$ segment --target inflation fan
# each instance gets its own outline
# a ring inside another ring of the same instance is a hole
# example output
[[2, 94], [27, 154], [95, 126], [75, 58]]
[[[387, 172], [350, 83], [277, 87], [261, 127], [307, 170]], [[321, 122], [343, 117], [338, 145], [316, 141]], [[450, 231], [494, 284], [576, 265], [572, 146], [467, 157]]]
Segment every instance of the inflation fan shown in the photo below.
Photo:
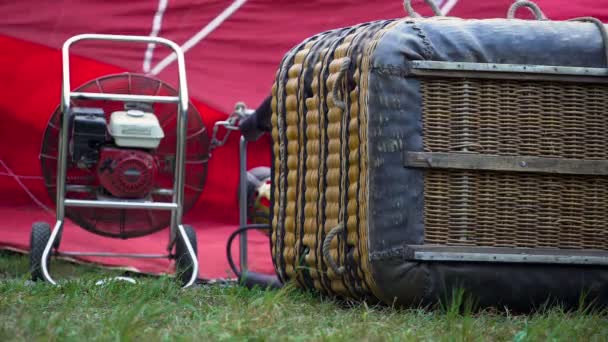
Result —
[[[61, 104], [53, 114], [45, 131], [41, 153], [42, 170], [47, 190], [56, 203], [57, 220], [53, 228], [46, 222], [33, 223], [31, 235], [31, 278], [57, 284], [49, 273], [49, 257], [54, 253], [66, 256], [89, 256], [167, 258], [175, 259], [176, 273], [184, 287], [192, 285], [198, 274], [197, 247], [195, 232], [192, 227], [182, 224], [182, 215], [194, 205], [201, 193], [205, 182], [209, 152], [209, 139], [200, 115], [189, 102], [183, 53], [175, 43], [162, 38], [87, 34], [73, 37], [63, 45], [63, 83]], [[74, 43], [85, 40], [103, 40], [142, 43], [153, 43], [169, 46], [177, 56], [179, 77], [179, 89], [174, 89], [165, 83], [149, 76], [127, 73], [98, 78], [72, 91], [70, 87], [69, 50]], [[126, 239], [146, 235], [169, 227], [170, 241], [165, 254], [135, 254], [58, 252], [63, 228], [66, 218], [93, 233], [109, 237]]]

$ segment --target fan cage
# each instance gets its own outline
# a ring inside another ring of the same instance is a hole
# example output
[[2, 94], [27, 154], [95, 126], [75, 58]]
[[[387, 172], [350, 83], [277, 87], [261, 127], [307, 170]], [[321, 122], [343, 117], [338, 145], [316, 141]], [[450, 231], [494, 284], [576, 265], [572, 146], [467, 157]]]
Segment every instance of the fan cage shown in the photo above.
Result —
[[[83, 228], [93, 233], [104, 236], [127, 239], [151, 234], [169, 226], [172, 212], [147, 209], [92, 208], [88, 207], [66, 207], [65, 212], [68, 218]], [[191, 103], [188, 112], [185, 164], [185, 177], [183, 214], [195, 205], [202, 192], [206, 179], [209, 154], [209, 140], [205, 126], [200, 114]], [[153, 112], [157, 117], [165, 135], [157, 149], [152, 152], [159, 162], [159, 167], [151, 195], [143, 200], [152, 200], [156, 202], [172, 202], [171, 192], [157, 190], [164, 189], [169, 190], [173, 188], [177, 139], [177, 104], [167, 103], [153, 103]], [[127, 73], [99, 77], [79, 87], [74, 91], [81, 92], [127, 94], [162, 96], [178, 96], [178, 91], [160, 80], [143, 75]], [[41, 165], [46, 188], [52, 200], [56, 202], [57, 167], [61, 109], [57, 107], [51, 117], [45, 131], [41, 151]], [[95, 169], [80, 169], [68, 158], [66, 181], [66, 197], [71, 199], [88, 200], [97, 200], [102, 190]], [[92, 107], [104, 109], [107, 121], [113, 112], [124, 110], [124, 102], [101, 100], [71, 100], [71, 107]]]

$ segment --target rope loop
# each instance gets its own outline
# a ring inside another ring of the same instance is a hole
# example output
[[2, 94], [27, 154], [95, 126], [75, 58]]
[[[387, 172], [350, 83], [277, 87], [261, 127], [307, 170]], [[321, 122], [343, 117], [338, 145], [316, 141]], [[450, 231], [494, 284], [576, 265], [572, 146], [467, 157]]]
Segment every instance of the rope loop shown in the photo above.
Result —
[[324, 257], [328, 264], [335, 274], [339, 275], [343, 274], [345, 270], [344, 266], [338, 267], [336, 262], [330, 254], [330, 250], [331, 242], [337, 234], [344, 232], [344, 227], [343, 223], [339, 223], [336, 227], [332, 228], [325, 238], [322, 247], [322, 252]]
[[578, 18], [574, 18], [567, 21], [571, 21], [582, 22], [588, 23], [592, 23], [596, 25], [599, 30], [602, 37], [605, 53], [606, 65], [608, 68], [608, 31], [603, 23], [603, 22], [596, 18], [592, 17], [582, 17]]
[[[412, 2], [411, 0], [404, 0], [404, 8], [407, 15], [408, 16], [414, 18], [420, 18], [421, 16], [420, 14], [413, 9]], [[433, 0], [424, 0], [424, 1], [432, 10], [434, 14], [434, 16], [444, 16], [444, 15], [440, 9]]]
[[536, 20], [543, 21], [548, 19], [542, 11], [537, 4], [532, 1], [526, 0], [518, 0], [512, 4], [508, 11], [507, 15], [507, 19], [514, 19], [516, 13], [520, 8], [524, 7], [529, 9], [534, 15]]
[[338, 91], [341, 87], [340, 86], [343, 80], [344, 76], [349, 69], [351, 60], [347, 57], [345, 57], [342, 63], [337, 77], [334, 84], [332, 92], [333, 101], [335, 106], [345, 111], [346, 106], [344, 101], [339, 99]]

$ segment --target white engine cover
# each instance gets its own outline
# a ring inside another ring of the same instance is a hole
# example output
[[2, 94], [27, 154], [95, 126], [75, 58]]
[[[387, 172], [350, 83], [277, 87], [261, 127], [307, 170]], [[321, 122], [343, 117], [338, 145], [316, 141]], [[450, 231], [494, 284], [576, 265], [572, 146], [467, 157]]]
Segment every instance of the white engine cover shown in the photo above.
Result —
[[109, 132], [114, 138], [116, 145], [122, 147], [131, 147], [152, 149], [157, 148], [161, 140], [165, 136], [157, 118], [154, 114], [145, 112], [138, 110], [129, 110], [127, 111], [121, 111], [113, 112], [110, 119]]

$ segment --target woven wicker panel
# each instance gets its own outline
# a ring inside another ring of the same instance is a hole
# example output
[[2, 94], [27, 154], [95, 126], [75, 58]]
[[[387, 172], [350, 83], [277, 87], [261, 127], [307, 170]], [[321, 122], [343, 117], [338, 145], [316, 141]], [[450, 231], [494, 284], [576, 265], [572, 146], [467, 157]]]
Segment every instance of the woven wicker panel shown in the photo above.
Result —
[[352, 73], [345, 81], [349, 84], [347, 95], [343, 100], [348, 109], [343, 115], [342, 130], [342, 169], [344, 173], [342, 177], [342, 188], [341, 195], [343, 203], [341, 219], [346, 223], [346, 238], [344, 258], [344, 262], [347, 266], [347, 272], [346, 276], [358, 297], [369, 296], [373, 286], [365, 278], [371, 278], [369, 265], [362, 260], [367, 260], [367, 254], [362, 258], [362, 251], [367, 249], [367, 227], [360, 225], [359, 207], [360, 208], [359, 194], [361, 190], [361, 152], [360, 105], [361, 63], [365, 45], [361, 42], [366, 42], [372, 40], [380, 28], [384, 27], [391, 22], [382, 22], [380, 23], [373, 23], [369, 29], [353, 38], [353, 42], [346, 54], [351, 57]]
[[[273, 261], [278, 274], [281, 280], [286, 281], [290, 278], [286, 272], [287, 265], [293, 265], [293, 247], [285, 243], [286, 236], [291, 237], [293, 230], [288, 232], [285, 228], [285, 221], [287, 205], [287, 176], [288, 172], [287, 157], [287, 122], [286, 105], [288, 96], [287, 89], [287, 85], [289, 77], [289, 71], [294, 62], [295, 53], [307, 47], [300, 45], [285, 56], [277, 73], [275, 83], [272, 90], [273, 97], [271, 105], [273, 113], [271, 117], [272, 129], [274, 159], [273, 200], [273, 209], [272, 232], [271, 236]], [[311, 39], [306, 45], [310, 45], [315, 39]]]
[[[360, 84], [366, 84], [368, 73], [360, 72], [366, 54], [374, 51], [370, 48], [381, 36], [378, 32], [392, 21], [380, 21], [322, 34], [293, 50], [285, 57], [277, 74], [273, 92], [272, 111], [272, 131], [274, 155], [272, 252], [275, 266], [282, 280], [295, 280], [300, 287], [314, 288], [323, 293], [358, 298], [373, 297], [373, 279], [369, 266], [367, 247], [367, 206], [360, 201], [366, 201], [366, 165], [364, 160], [366, 135], [359, 127], [367, 123], [359, 108], [365, 105], [366, 90], [359, 92]], [[329, 252], [336, 262], [346, 270], [342, 275], [334, 272], [323, 255], [322, 246], [328, 232], [343, 223], [347, 230], [332, 240]], [[335, 105], [333, 90], [338, 86], [347, 111]], [[350, 58], [350, 65], [340, 84], [336, 83], [343, 63]]]
[[[422, 81], [423, 103], [424, 145], [426, 152], [454, 152], [596, 160], [608, 160], [608, 116], [605, 111], [608, 106], [608, 86], [564, 83], [484, 80], [428, 79]], [[587, 248], [608, 250], [608, 177], [592, 176], [567, 176], [518, 173], [430, 170], [425, 174], [425, 244], [503, 247], [531, 247], [580, 249]]]
[[[322, 66], [315, 70], [316, 78], [313, 82], [313, 97], [306, 103], [310, 105], [308, 115], [317, 113], [320, 130], [318, 145], [314, 142], [308, 141], [321, 150], [317, 157], [307, 154], [311, 161], [319, 163], [318, 173], [310, 169], [306, 172], [312, 172], [312, 179], [319, 180], [319, 187], [310, 190], [320, 192], [316, 205], [318, 212], [315, 219], [313, 212], [306, 212], [307, 218], [318, 223], [317, 234], [316, 256], [326, 271], [322, 277], [331, 280], [331, 293], [343, 295], [353, 298], [370, 297], [375, 287], [369, 264], [367, 249], [368, 242], [367, 237], [366, 175], [367, 169], [364, 158], [366, 145], [365, 128], [359, 126], [367, 122], [359, 108], [366, 105], [366, 88], [360, 91], [361, 83], [367, 84], [368, 72], [362, 73], [361, 68], [369, 70], [370, 62], [369, 57], [363, 57], [371, 53], [384, 32], [381, 30], [393, 21], [381, 21], [357, 28], [336, 47], [331, 58], [325, 59]], [[345, 274], [337, 275], [323, 261], [321, 244], [327, 234], [340, 223], [345, 223], [346, 231], [331, 242], [330, 253], [337, 263], [345, 267]], [[350, 60], [350, 67], [340, 85], [336, 83], [340, 68], [347, 56]], [[335, 105], [333, 90], [339, 86], [341, 98], [348, 110], [343, 110]], [[309, 139], [316, 134], [317, 127], [313, 127]], [[315, 185], [310, 183], [307, 190]], [[364, 59], [367, 65], [363, 65]]]
[[312, 40], [294, 54], [290, 60], [284, 62], [279, 73], [278, 89], [273, 96], [273, 103], [277, 102], [277, 106], [273, 108], [273, 119], [276, 115], [278, 129], [275, 138], [273, 133], [275, 153], [275, 169], [280, 171], [275, 173], [275, 200], [278, 199], [278, 205], [275, 205], [275, 214], [273, 218], [273, 233], [276, 241], [273, 241], [274, 249], [281, 249], [273, 253], [280, 261], [279, 266], [284, 279], [297, 279], [296, 272], [297, 265], [296, 252], [296, 244], [298, 231], [295, 226], [296, 222], [297, 180], [298, 171], [299, 125], [298, 101], [297, 94], [300, 74], [302, 70], [302, 62], [316, 40]]
[[[319, 228], [322, 224], [321, 217], [324, 184], [321, 177], [324, 165], [321, 161], [326, 152], [321, 139], [325, 139], [325, 132], [320, 128], [325, 126], [325, 116], [321, 114], [324, 107], [324, 97], [321, 91], [324, 71], [324, 61], [330, 57], [330, 48], [335, 48], [336, 42], [325, 42], [319, 44], [319, 50], [316, 56], [311, 56], [306, 67], [312, 69], [310, 91], [305, 97], [303, 92], [303, 112], [302, 121], [304, 134], [303, 151], [303, 173], [299, 177], [303, 187], [300, 209], [304, 209], [303, 218], [299, 221], [303, 225], [302, 250], [307, 252], [302, 257], [303, 266], [309, 271], [314, 287], [325, 293], [332, 293], [332, 281], [328, 278], [320, 249], [324, 232]], [[343, 285], [337, 290], [344, 290]]]
[[[308, 246], [311, 252], [306, 255], [305, 262], [311, 269], [311, 275], [314, 280], [314, 284], [315, 288], [320, 289], [321, 285], [320, 281], [321, 275], [319, 271], [317, 253], [315, 252], [318, 248], [319, 242], [317, 237], [318, 229], [318, 202], [320, 195], [319, 175], [321, 146], [319, 141], [321, 136], [320, 123], [320, 117], [318, 108], [319, 104], [319, 96], [316, 95], [311, 98], [306, 99], [307, 114], [306, 119], [307, 124], [306, 129], [306, 149], [307, 153], [306, 166], [307, 170], [305, 178], [305, 204], [304, 208], [305, 212], [304, 233], [303, 243]], [[321, 63], [319, 62], [314, 66], [312, 88], [313, 94], [318, 94], [318, 76], [321, 69]]]
[[[332, 228], [323, 218], [323, 211], [336, 221], [338, 217], [339, 203], [333, 199], [329, 211], [326, 206], [327, 198], [325, 193], [320, 192], [331, 186], [335, 189], [340, 179], [336, 180], [334, 175], [326, 182], [324, 175], [328, 175], [327, 154], [327, 147], [325, 143], [330, 133], [326, 126], [338, 124], [336, 118], [340, 118], [341, 112], [336, 116], [335, 110], [329, 124], [326, 116], [319, 113], [327, 113], [325, 101], [327, 90], [333, 88], [335, 80], [335, 65], [332, 69], [333, 73], [326, 79], [322, 77], [324, 62], [327, 63], [328, 58], [327, 49], [322, 52], [313, 72], [314, 78], [312, 82], [312, 96], [306, 99], [306, 163], [304, 208], [305, 212], [304, 229], [305, 234], [304, 243], [311, 252], [305, 258], [306, 265], [311, 268], [311, 275], [315, 281], [315, 287], [321, 288], [320, 283], [328, 284], [328, 287], [322, 287], [329, 292], [346, 293], [347, 285], [335, 274], [330, 270], [323, 272], [317, 271], [326, 269], [323, 261], [321, 245], [326, 233]], [[352, 41], [354, 34], [350, 33], [336, 49], [333, 57], [341, 60]], [[331, 254], [338, 260], [343, 259], [344, 252], [338, 250], [338, 238], [333, 242]], [[333, 146], [341, 143], [336, 137], [335, 128], [331, 133]], [[356, 296], [356, 291], [349, 289], [349, 295]], [[335, 166], [330, 174], [335, 174]], [[333, 99], [328, 103], [333, 106]]]
[[[307, 236], [305, 240], [310, 243], [309, 247], [312, 252], [307, 255], [305, 262], [315, 268], [318, 279], [314, 279], [320, 285], [319, 289], [325, 293], [335, 293], [346, 294], [345, 286], [335, 282], [335, 275], [330, 275], [322, 255], [321, 248], [325, 234], [325, 218], [327, 214], [332, 215], [332, 211], [327, 209], [327, 188], [332, 185], [326, 181], [328, 151], [327, 142], [328, 138], [327, 125], [327, 108], [326, 104], [327, 88], [326, 82], [329, 72], [329, 64], [333, 58], [333, 52], [339, 42], [335, 43], [321, 51], [319, 59], [314, 68], [312, 86], [312, 95], [307, 101], [309, 114], [318, 120], [313, 124], [312, 131], [319, 129], [316, 144], [312, 141], [314, 147], [308, 155], [307, 166], [317, 162], [317, 168], [307, 168], [307, 173], [313, 176], [308, 180], [316, 183], [307, 184], [307, 191], [318, 192], [313, 203], [315, 215], [310, 218], [307, 214], [307, 219], [311, 219], [309, 228], [306, 232]], [[316, 156], [313, 151], [315, 147], [318, 152]]]
[[[313, 72], [312, 95], [307, 101], [308, 115], [316, 121], [307, 126], [307, 144], [311, 149], [307, 156], [306, 185], [306, 206], [305, 232], [310, 236], [306, 238], [307, 246], [315, 253], [310, 253], [305, 260], [308, 267], [316, 266], [325, 292], [351, 297], [359, 297], [353, 283], [346, 278], [336, 274], [332, 269], [327, 267], [326, 262], [322, 256], [322, 244], [327, 233], [339, 223], [344, 204], [340, 201], [345, 177], [342, 168], [342, 152], [343, 148], [342, 127], [343, 111], [334, 105], [332, 93], [341, 63], [356, 34], [364, 30], [366, 26], [360, 26], [355, 28], [340, 42], [324, 50]], [[344, 245], [341, 241], [341, 236], [332, 241], [330, 254], [341, 263], [344, 261]]]
[[[326, 81], [330, 73], [330, 64], [333, 59], [334, 52], [342, 40], [338, 37], [346, 35], [348, 29], [327, 34], [326, 40], [323, 33], [300, 49], [292, 50], [291, 56], [283, 60], [277, 79], [277, 89], [273, 94], [273, 136], [275, 152], [275, 171], [275, 207], [273, 213], [273, 254], [277, 268], [285, 280], [294, 279], [301, 287], [314, 287], [325, 293], [336, 293], [344, 295], [351, 295], [342, 280], [328, 274], [320, 247], [326, 232], [322, 228], [325, 222], [326, 196], [324, 191], [328, 183], [323, 176], [326, 171], [327, 145], [321, 143], [327, 141], [327, 107], [326, 98], [328, 91]], [[329, 209], [330, 216], [334, 214], [335, 209]], [[311, 210], [316, 213], [310, 215]]]
[[287, 95], [285, 100], [286, 120], [287, 156], [287, 170], [286, 209], [284, 227], [285, 230], [283, 255], [285, 259], [285, 270], [288, 275], [295, 275], [296, 261], [296, 243], [298, 231], [296, 228], [296, 221], [298, 161], [299, 135], [300, 131], [299, 126], [299, 119], [297, 98], [297, 94], [300, 74], [302, 70], [302, 62], [310, 46], [306, 46], [303, 50], [298, 52], [294, 58], [294, 64], [288, 69], [288, 79], [285, 86]]

